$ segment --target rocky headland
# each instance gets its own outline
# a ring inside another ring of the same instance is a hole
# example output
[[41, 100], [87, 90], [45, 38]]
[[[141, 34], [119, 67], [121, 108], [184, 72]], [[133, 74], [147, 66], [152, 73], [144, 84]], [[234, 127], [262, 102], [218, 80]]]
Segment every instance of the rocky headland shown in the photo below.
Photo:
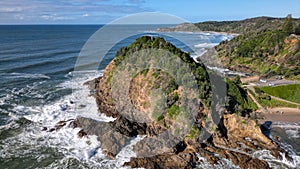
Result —
[[[106, 68], [102, 77], [96, 79], [88, 83], [91, 88], [96, 91], [95, 97], [99, 112], [116, 119], [110, 122], [101, 122], [83, 117], [79, 117], [72, 122], [70, 127], [78, 127], [82, 129], [78, 135], [82, 138], [86, 135], [96, 135], [101, 143], [101, 148], [109, 158], [114, 158], [131, 140], [139, 135], [144, 137], [141, 141], [134, 145], [133, 150], [137, 155], [124, 164], [125, 166], [149, 168], [195, 168], [203, 162], [202, 157], [212, 164], [217, 164], [224, 158], [232, 161], [232, 163], [242, 168], [271, 168], [265, 159], [255, 156], [254, 153], [259, 150], [268, 150], [276, 159], [289, 158], [284, 150], [280, 148], [276, 140], [272, 140], [262, 133], [261, 128], [252, 116], [254, 109], [253, 104], [238, 81], [223, 80], [229, 93], [225, 96], [224, 107], [220, 106], [222, 98], [212, 95], [214, 88], [211, 84], [208, 72], [203, 64], [195, 62], [190, 56], [162, 38], [156, 37], [143, 36], [127, 47], [122, 48], [117, 52], [116, 56]], [[214, 116], [218, 116], [219, 120], [215, 120]], [[189, 81], [192, 76], [193, 82]], [[181, 70], [185, 68], [189, 71]]]

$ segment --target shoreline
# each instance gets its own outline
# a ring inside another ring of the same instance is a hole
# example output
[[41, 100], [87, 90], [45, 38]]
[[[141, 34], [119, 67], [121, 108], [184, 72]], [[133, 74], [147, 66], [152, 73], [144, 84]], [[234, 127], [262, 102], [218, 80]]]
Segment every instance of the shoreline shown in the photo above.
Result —
[[157, 32], [172, 33], [203, 33], [207, 34], [207, 33], [211, 34], [224, 35], [228, 35], [237, 36], [241, 34], [227, 32], [223, 32], [209, 31], [200, 31], [202, 30], [196, 31], [189, 31], [177, 30], [179, 31], [173, 30], [156, 30], [153, 32]]
[[259, 120], [259, 123], [262, 124], [266, 121], [272, 121], [272, 123], [296, 123], [300, 124], [300, 109], [298, 108], [292, 108], [280, 107], [276, 107], [278, 108], [273, 108], [267, 109], [268, 111], [268, 113], [263, 113], [264, 119]]

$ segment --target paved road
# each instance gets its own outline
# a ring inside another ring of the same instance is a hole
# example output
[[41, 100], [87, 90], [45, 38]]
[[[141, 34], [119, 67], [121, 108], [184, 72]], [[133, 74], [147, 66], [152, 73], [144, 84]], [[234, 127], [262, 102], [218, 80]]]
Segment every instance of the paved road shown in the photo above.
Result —
[[268, 80], [265, 82], [257, 81], [259, 82], [257, 82], [252, 83], [256, 86], [277, 86], [281, 85], [296, 84], [300, 84], [300, 81], [295, 81], [282, 79], [280, 80]]

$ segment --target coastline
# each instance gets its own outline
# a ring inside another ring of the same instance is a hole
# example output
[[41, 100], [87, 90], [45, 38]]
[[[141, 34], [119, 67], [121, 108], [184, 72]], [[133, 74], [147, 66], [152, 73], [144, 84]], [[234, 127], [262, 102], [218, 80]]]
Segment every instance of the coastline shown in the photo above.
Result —
[[274, 122], [279, 123], [296, 123], [300, 124], [300, 109], [298, 108], [290, 108], [280, 107], [276, 108], [272, 108], [268, 109], [268, 113], [263, 113], [264, 119], [259, 122], [269, 121], [272, 121], [274, 124]]
[[173, 32], [178, 33], [203, 33], [208, 34], [223, 35], [228, 35], [237, 36], [241, 34], [227, 32], [223, 32], [209, 31], [200, 31], [202, 30], [196, 31], [189, 31], [177, 30], [179, 31], [173, 30], [158, 30], [160, 29], [156, 30], [153, 32], [158, 32], [171, 33], [175, 33]]

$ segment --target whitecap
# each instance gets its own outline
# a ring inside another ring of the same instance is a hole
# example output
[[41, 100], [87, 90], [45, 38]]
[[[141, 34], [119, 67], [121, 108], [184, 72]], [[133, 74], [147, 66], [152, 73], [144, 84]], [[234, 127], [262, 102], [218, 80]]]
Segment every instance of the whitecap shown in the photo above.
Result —
[[39, 79], [39, 78], [46, 79], [51, 79], [50, 77], [44, 74], [40, 74], [36, 73], [34, 74], [26, 73], [22, 73], [12, 72], [14, 73], [9, 73], [1, 74], [1, 75], [6, 77], [7, 78], [24, 78]]
[[211, 48], [219, 44], [220, 43], [202, 43], [194, 45], [195, 48]]
[[275, 169], [286, 168], [298, 168], [296, 167], [300, 165], [300, 156], [298, 156], [294, 154], [290, 155], [292, 159], [292, 161], [287, 160], [284, 153], [279, 152], [281, 156], [282, 159], [278, 159], [273, 156], [269, 150], [259, 150], [253, 153], [253, 157], [266, 161], [267, 161], [270, 167]]
[[298, 129], [289, 129], [285, 130], [285, 131], [289, 138], [299, 138], [300, 137], [299, 133], [300, 134]]
[[197, 165], [198, 168], [202, 168], [219, 169], [229, 168], [232, 169], [240, 169], [240, 167], [235, 165], [232, 161], [225, 158], [223, 158], [219, 156], [220, 160], [221, 159], [217, 164], [213, 165], [208, 162], [204, 157], [201, 157], [198, 153], [196, 154], [199, 160], [200, 164]]

